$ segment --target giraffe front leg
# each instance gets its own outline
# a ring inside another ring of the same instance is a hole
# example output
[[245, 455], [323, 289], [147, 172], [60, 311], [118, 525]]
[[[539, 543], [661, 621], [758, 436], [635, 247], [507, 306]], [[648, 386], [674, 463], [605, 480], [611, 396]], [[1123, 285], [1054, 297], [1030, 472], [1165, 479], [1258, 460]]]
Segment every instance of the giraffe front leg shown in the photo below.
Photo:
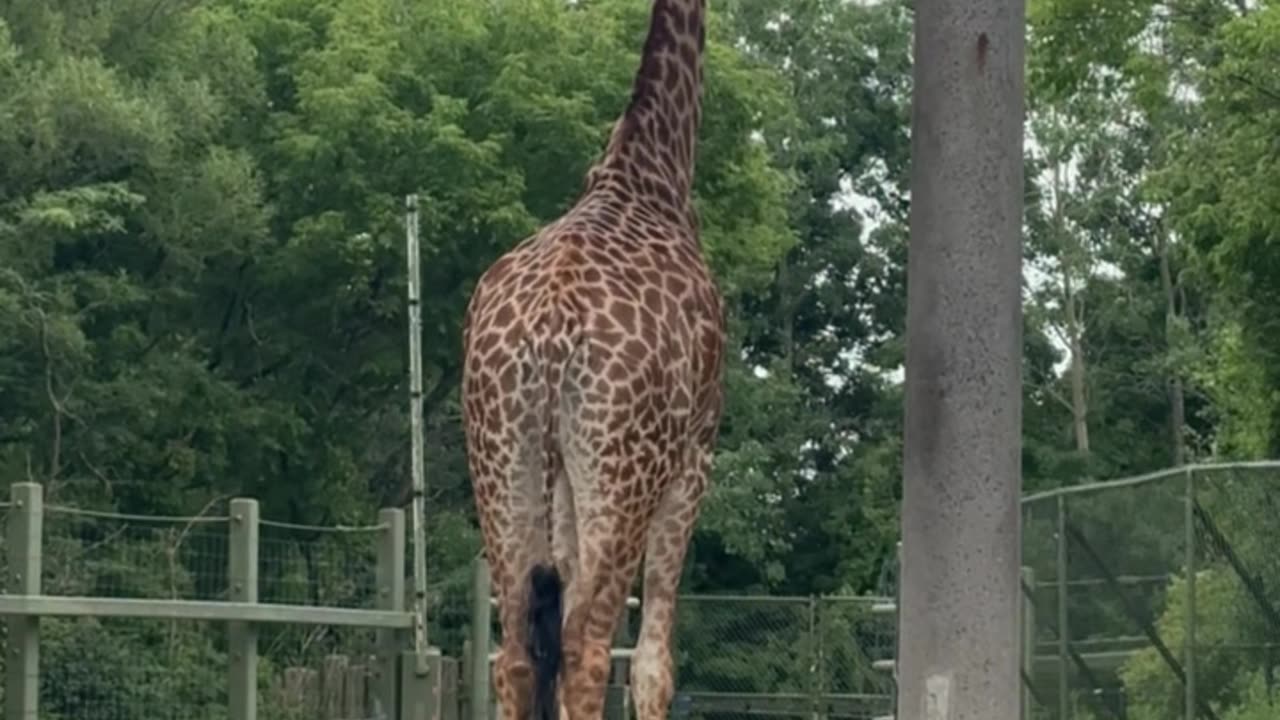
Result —
[[676, 596], [685, 558], [707, 482], [709, 456], [694, 462], [664, 497], [650, 525], [646, 551], [641, 626], [631, 666], [631, 686], [637, 720], [666, 720], [675, 690], [674, 665], [672, 651], [672, 641], [676, 619]]

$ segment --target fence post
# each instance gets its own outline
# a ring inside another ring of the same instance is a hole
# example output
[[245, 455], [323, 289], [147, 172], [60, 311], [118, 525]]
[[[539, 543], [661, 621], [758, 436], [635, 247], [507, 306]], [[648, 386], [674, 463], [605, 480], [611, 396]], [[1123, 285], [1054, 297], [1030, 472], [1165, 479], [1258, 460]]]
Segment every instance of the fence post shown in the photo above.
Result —
[[[611, 659], [611, 677], [606, 689], [606, 699], [604, 713], [605, 720], [630, 720], [632, 714], [630, 686], [629, 688], [631, 662], [629, 656]], [[631, 638], [631, 616], [630, 597], [628, 592], [628, 597], [624, 599], [623, 607], [612, 641], [612, 648], [633, 648], [635, 643]]]
[[1197, 570], [1195, 536], [1195, 477], [1193, 469], [1189, 465], [1185, 471], [1185, 487], [1184, 548], [1187, 579], [1186, 584], [1184, 658], [1185, 678], [1184, 714], [1187, 720], [1196, 720], [1196, 665], [1195, 660], [1196, 624], [1196, 574]]
[[[9, 569], [15, 592], [22, 595], [41, 595], [43, 503], [42, 485], [25, 482], [11, 485], [10, 491], [12, 504], [7, 527], [7, 546]], [[39, 619], [32, 616], [12, 616], [8, 618], [8, 656], [6, 666], [5, 718], [13, 720], [36, 720], [38, 715], [39, 683]]]
[[814, 595], [810, 595], [808, 599], [808, 642], [810, 653], [810, 662], [813, 669], [809, 690], [811, 711], [810, 716], [813, 720], [817, 720], [821, 713], [821, 700], [823, 693], [822, 647], [821, 638], [818, 628], [818, 598]]
[[1036, 625], [1033, 595], [1035, 587], [1035, 576], [1033, 568], [1024, 566], [1022, 570], [1023, 597], [1022, 610], [1022, 659], [1023, 687], [1021, 716], [1023, 720], [1031, 720], [1033, 707], [1032, 683], [1034, 678], [1036, 640]]
[[448, 720], [457, 716], [445, 706], [445, 701], [457, 695], [446, 691], [445, 660], [438, 648], [428, 647], [421, 656], [411, 650], [401, 653], [400, 669], [401, 687], [400, 720]]
[[[230, 598], [231, 602], [258, 603], [259, 505], [255, 499], [235, 498], [230, 502], [229, 571]], [[228, 623], [230, 664], [229, 691], [231, 720], [257, 720], [257, 628], [247, 622]]]
[[1067, 510], [1065, 496], [1059, 494], [1057, 498], [1057, 598], [1058, 640], [1058, 690], [1059, 720], [1068, 720], [1071, 716], [1068, 673], [1069, 669], [1068, 581], [1067, 526]]
[[[379, 524], [383, 526], [378, 546], [376, 576], [379, 610], [403, 611], [405, 607], [405, 521], [403, 509], [382, 509], [379, 514]], [[380, 720], [390, 720], [396, 715], [398, 682], [397, 663], [401, 645], [401, 633], [390, 629], [378, 629], [377, 634], [377, 655], [375, 671], [375, 686], [373, 695], [374, 717]]]
[[473, 574], [469, 664], [464, 670], [469, 691], [469, 720], [490, 720], [492, 713], [490, 666], [489, 656], [492, 645], [491, 575], [486, 559], [482, 557], [476, 561]]

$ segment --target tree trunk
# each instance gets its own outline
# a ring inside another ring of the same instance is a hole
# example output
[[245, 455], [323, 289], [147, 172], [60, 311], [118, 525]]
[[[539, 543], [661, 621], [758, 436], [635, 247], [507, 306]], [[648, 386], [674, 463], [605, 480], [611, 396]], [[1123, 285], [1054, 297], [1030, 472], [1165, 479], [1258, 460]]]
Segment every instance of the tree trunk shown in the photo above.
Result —
[[1069, 375], [1071, 390], [1071, 409], [1076, 450], [1084, 455], [1090, 452], [1088, 420], [1088, 406], [1086, 386], [1086, 366], [1083, 343], [1083, 320], [1080, 300], [1070, 280], [1070, 272], [1064, 269], [1065, 309], [1068, 341], [1070, 358]]
[[910, 241], [909, 245], [902, 557], [897, 717], [907, 719], [990, 720], [1020, 717], [1021, 691], [1017, 616], [1022, 605], [1020, 584], [1021, 400], [1021, 248], [1023, 205], [1023, 151], [1025, 9], [1023, 0], [916, 0], [915, 14]]
[[[1184, 387], [1180, 369], [1172, 366], [1168, 382], [1168, 390], [1170, 409], [1170, 434], [1173, 461], [1175, 465], [1182, 465], [1186, 460], [1185, 435], [1186, 418]], [[1180, 315], [1177, 299], [1177, 290], [1173, 278], [1168, 240], [1161, 230], [1158, 236], [1158, 247], [1161, 283], [1166, 302], [1165, 315], [1166, 349], [1169, 353], [1174, 351], [1174, 335]]]
[[1055, 235], [1061, 249], [1058, 257], [1061, 273], [1062, 295], [1061, 299], [1063, 320], [1069, 356], [1068, 374], [1071, 392], [1072, 431], [1077, 452], [1087, 454], [1090, 450], [1088, 423], [1088, 405], [1086, 381], [1087, 376], [1083, 342], [1084, 322], [1083, 298], [1079, 296], [1081, 289], [1076, 287], [1073, 281], [1073, 273], [1080, 269], [1082, 252], [1074, 246], [1065, 222], [1061, 198], [1064, 192], [1063, 171], [1063, 160], [1054, 163], [1052, 221]]

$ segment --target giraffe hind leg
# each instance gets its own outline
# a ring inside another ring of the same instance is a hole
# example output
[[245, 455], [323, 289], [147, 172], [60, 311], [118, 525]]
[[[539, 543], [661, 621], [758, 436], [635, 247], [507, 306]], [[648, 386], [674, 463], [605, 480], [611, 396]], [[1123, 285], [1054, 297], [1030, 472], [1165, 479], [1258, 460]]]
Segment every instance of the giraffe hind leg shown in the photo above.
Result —
[[563, 702], [569, 720], [598, 720], [602, 717], [607, 683], [612, 664], [611, 653], [614, 633], [625, 605], [626, 596], [639, 568], [639, 545], [644, 541], [638, 518], [624, 518], [614, 515], [606, 515], [586, 524], [581, 536], [585, 538], [579, 575], [574, 590], [575, 599], [565, 626], [565, 644], [566, 658]]
[[664, 496], [650, 524], [645, 557], [641, 627], [631, 665], [631, 689], [637, 720], [666, 720], [675, 690], [674, 666], [672, 643], [676, 618], [676, 597], [686, 555], [701, 500], [705, 493], [711, 453], [698, 452]]

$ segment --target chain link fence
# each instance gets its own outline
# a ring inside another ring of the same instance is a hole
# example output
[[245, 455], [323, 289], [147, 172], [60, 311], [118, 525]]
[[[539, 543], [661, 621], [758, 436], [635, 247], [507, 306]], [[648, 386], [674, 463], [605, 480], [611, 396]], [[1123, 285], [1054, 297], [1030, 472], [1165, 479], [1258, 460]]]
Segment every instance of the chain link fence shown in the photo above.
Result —
[[892, 599], [864, 597], [735, 597], [688, 595], [681, 598], [676, 632], [677, 710], [682, 699], [690, 705], [687, 716], [712, 720], [752, 717], [823, 717], [868, 720], [891, 714], [894, 698], [893, 665], [896, 612]]
[[[7, 677], [7, 663], [8, 653], [3, 651], [8, 649], [8, 624], [0, 617], [0, 678]], [[7, 594], [11, 574], [6, 553], [0, 551], [0, 596]], [[0, 501], [0, 540], [8, 543], [8, 517], [11, 504], [7, 501]], [[0, 683], [0, 708], [5, 708], [5, 683]]]
[[1172, 720], [1176, 719], [1251, 720], [1280, 717], [1280, 691], [1277, 687], [1280, 645], [1280, 463], [1267, 462], [1182, 468], [1129, 479], [1073, 487], [1028, 497], [1023, 502], [1023, 559], [1030, 572], [1024, 589], [1034, 613], [1034, 658], [1027, 665], [1031, 718]]

